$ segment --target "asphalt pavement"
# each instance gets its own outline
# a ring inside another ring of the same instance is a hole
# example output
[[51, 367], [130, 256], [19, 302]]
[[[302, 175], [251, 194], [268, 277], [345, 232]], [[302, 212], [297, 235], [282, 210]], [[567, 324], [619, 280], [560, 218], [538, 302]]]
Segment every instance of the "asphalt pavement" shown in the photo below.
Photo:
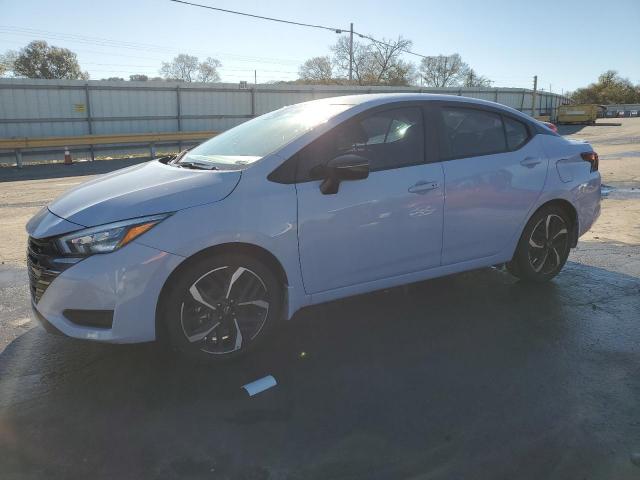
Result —
[[[0, 226], [11, 238], [0, 266], [0, 479], [9, 479], [312, 479], [559, 479], [640, 479], [640, 247], [637, 197], [604, 199], [602, 218], [572, 253], [563, 273], [547, 285], [525, 285], [499, 269], [484, 269], [307, 308], [279, 328], [273, 342], [240, 361], [213, 367], [188, 364], [153, 344], [123, 346], [96, 344], [50, 335], [29, 319], [29, 297], [26, 274], [18, 249], [24, 246], [17, 227], [52, 193], [68, 187], [61, 179], [48, 180], [45, 169], [19, 181], [7, 179], [0, 191]], [[278, 385], [250, 398], [241, 386], [271, 374]], [[637, 168], [637, 156], [629, 160], [620, 149], [618, 157], [601, 161], [603, 176], [619, 161]], [[613, 186], [638, 187], [623, 175], [626, 166], [612, 173]]]
[[[49, 335], [40, 328], [31, 328], [10, 343], [0, 355], [0, 466], [1, 478], [399, 479], [499, 478], [510, 479], [640, 479], [640, 468], [632, 462], [640, 452], [640, 327], [640, 279], [589, 264], [590, 253], [583, 250], [581, 263], [571, 261], [555, 282], [538, 286], [524, 285], [500, 270], [486, 269], [305, 309], [278, 332], [277, 341], [241, 361], [217, 367], [197, 366], [183, 362], [154, 345], [123, 346], [97, 345]], [[266, 375], [274, 375], [278, 386], [250, 398], [241, 386]], [[27, 287], [23, 284], [2, 300], [2, 304], [27, 303]], [[637, 246], [627, 254], [639, 255]]]

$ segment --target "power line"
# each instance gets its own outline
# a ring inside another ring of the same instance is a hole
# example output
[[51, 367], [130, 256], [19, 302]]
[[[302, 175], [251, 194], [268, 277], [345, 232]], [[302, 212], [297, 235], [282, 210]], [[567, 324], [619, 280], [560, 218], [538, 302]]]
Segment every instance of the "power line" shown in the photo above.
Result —
[[315, 24], [311, 24], [281, 19], [242, 12], [199, 4], [181, 0], [169, 0], [169, 1], [182, 4], [228, 13], [259, 19], [307, 27], [332, 31], [336, 33], [341, 33], [346, 30], [339, 28], [331, 27]]
[[[169, 0], [169, 1], [180, 4], [233, 14], [259, 19], [306, 27], [326, 30], [334, 32], [339, 34], [344, 33], [349, 33], [351, 29], [332, 27], [316, 24], [311, 24], [272, 17], [268, 17], [259, 15], [216, 7], [190, 2], [183, 0]], [[359, 36], [372, 42], [393, 48], [398, 47], [396, 46], [376, 39], [368, 35], [353, 31], [353, 33]], [[406, 49], [398, 49], [404, 53], [424, 58], [428, 58], [429, 57]]]
[[[174, 47], [152, 44], [119, 41], [101, 37], [94, 37], [41, 30], [19, 27], [0, 25], [0, 34], [27, 36], [33, 37], [38, 36], [50, 39], [68, 41], [66, 42], [85, 44], [113, 48], [113, 47], [153, 52], [156, 53], [165, 53], [169, 51], [179, 52], [180, 50]], [[259, 62], [281, 64], [297, 64], [300, 60], [268, 57], [240, 55], [226, 52], [204, 51], [201, 50], [193, 52], [208, 55], [221, 55], [237, 59], [238, 61]]]

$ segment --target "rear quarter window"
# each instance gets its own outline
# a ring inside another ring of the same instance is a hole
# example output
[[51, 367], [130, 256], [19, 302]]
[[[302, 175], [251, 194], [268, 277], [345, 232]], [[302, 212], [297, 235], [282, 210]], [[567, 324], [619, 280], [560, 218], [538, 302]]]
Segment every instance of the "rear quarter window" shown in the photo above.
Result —
[[509, 117], [503, 117], [504, 121], [507, 144], [509, 150], [516, 150], [523, 146], [527, 141], [529, 137], [528, 127], [523, 123]]

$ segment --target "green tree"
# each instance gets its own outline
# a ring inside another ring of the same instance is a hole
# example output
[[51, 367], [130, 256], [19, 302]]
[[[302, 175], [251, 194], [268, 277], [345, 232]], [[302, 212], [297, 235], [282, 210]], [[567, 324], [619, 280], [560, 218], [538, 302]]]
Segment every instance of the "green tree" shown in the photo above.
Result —
[[13, 71], [16, 76], [23, 76], [28, 78], [47, 79], [89, 79], [88, 73], [82, 72], [78, 63], [76, 54], [68, 49], [53, 46], [49, 46], [46, 41], [38, 40], [30, 43], [25, 47], [19, 51], [13, 63]]
[[134, 74], [129, 76], [129, 80], [132, 81], [148, 81], [149, 79], [150, 78], [146, 75], [142, 74]]
[[599, 76], [598, 81], [586, 87], [578, 89], [570, 95], [572, 100], [577, 103], [584, 104], [613, 104], [640, 103], [640, 85], [635, 86], [626, 78], [621, 77], [616, 70], [608, 70]]

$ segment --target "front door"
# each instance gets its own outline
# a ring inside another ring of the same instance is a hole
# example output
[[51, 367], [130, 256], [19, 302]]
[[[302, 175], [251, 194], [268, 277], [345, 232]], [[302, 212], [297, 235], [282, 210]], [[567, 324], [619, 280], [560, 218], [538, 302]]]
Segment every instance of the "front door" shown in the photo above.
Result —
[[[422, 270], [440, 265], [442, 242], [443, 204], [443, 175], [441, 163], [425, 163], [425, 129], [422, 109], [418, 107], [403, 107], [380, 111], [345, 122], [329, 132], [299, 153], [297, 190], [298, 206], [299, 251], [305, 289], [309, 293], [316, 293], [364, 283]], [[353, 152], [369, 159], [370, 175], [364, 180], [342, 181], [336, 194], [323, 194], [319, 187], [321, 181], [314, 178], [314, 168], [339, 155]]]

